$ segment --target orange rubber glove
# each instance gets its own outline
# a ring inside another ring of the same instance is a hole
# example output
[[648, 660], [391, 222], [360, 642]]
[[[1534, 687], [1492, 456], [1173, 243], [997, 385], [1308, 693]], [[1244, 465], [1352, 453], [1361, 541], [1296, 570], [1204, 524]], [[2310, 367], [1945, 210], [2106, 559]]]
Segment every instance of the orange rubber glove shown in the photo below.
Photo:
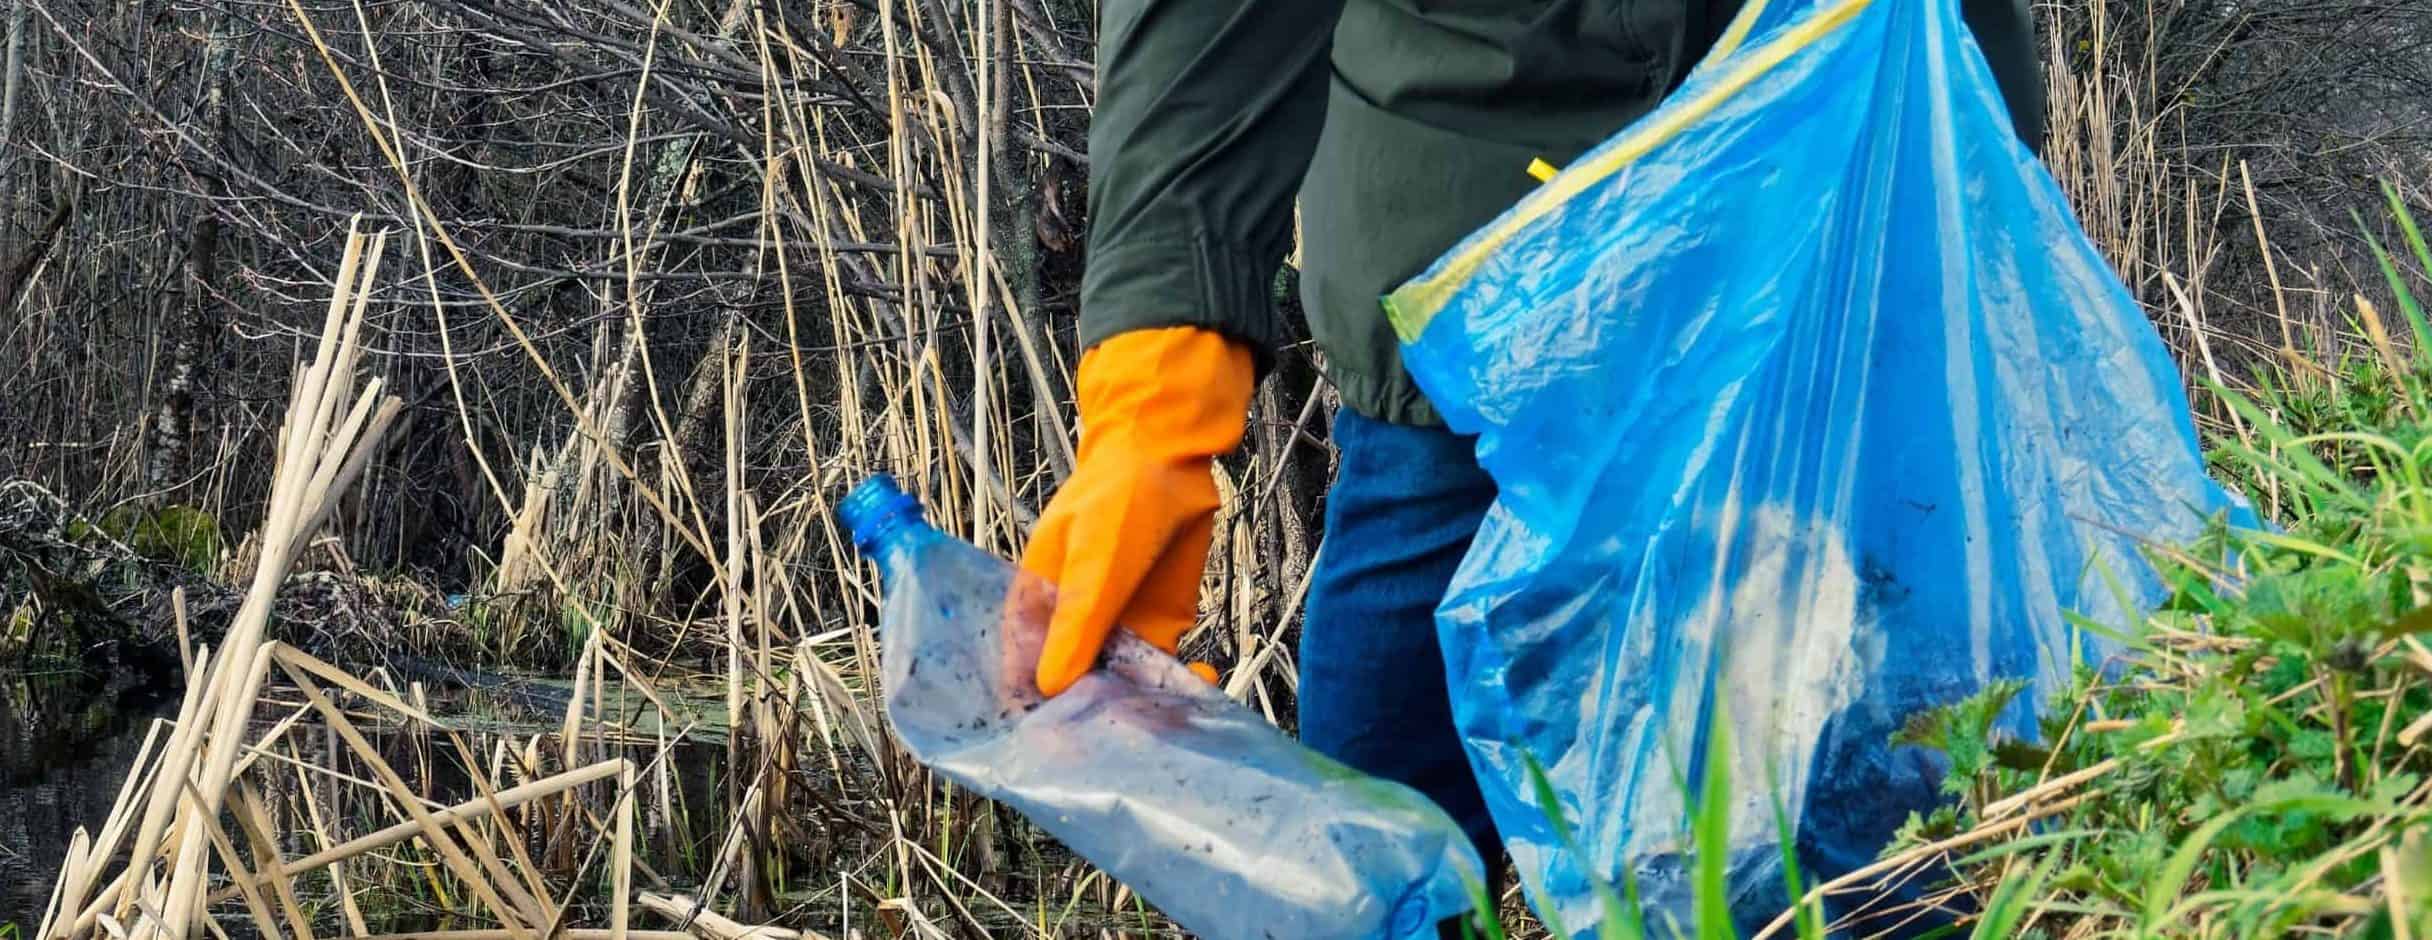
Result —
[[[1126, 332], [1104, 341], [1083, 355], [1077, 374], [1078, 406], [1082, 430], [1077, 466], [1042, 514], [1019, 564], [1023, 570], [1057, 584], [1056, 606], [1037, 668], [1037, 684], [1049, 696], [1061, 693], [1094, 666], [1107, 635], [1118, 623], [1170, 654], [1195, 622], [1198, 596], [1219, 504], [1212, 459], [1239, 446], [1256, 377], [1250, 349], [1214, 332], [1189, 326]], [[1193, 669], [1212, 683], [1214, 671], [1199, 663]]]

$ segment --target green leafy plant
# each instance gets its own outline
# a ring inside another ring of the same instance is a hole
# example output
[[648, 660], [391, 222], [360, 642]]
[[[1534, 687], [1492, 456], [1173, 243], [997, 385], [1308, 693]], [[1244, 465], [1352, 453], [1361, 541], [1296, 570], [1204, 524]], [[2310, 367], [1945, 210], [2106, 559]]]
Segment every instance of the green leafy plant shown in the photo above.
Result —
[[[2101, 668], [2084, 668], [2046, 708], [2041, 748], [1991, 740], [1989, 721], [2018, 691], [2000, 688], [1913, 721], [1900, 738], [1950, 758], [1946, 790], [1961, 799], [1942, 815], [1912, 820], [1902, 846], [1973, 832], [1988, 847], [1953, 864], [1957, 885], [1982, 899], [1977, 936], [2009, 936], [2030, 928], [2055, 936], [2424, 936], [2432, 923], [2422, 902], [2390, 903], [2427, 879], [2422, 840], [2432, 809], [2432, 527], [2432, 331], [2398, 258], [2374, 242], [2384, 281], [2415, 339], [2402, 347], [2361, 303], [2357, 315], [2373, 347], [2321, 366], [2291, 364], [2244, 392], [2211, 388], [2238, 420], [2212, 456], [2216, 473], [2242, 487], [2277, 525], [2266, 531], [2233, 531], [2221, 524], [2194, 545], [2156, 548], [2152, 560], [2171, 594], [2132, 630], [2122, 656]], [[2394, 192], [2391, 206], [2415, 266], [2432, 271], [2432, 250]]]

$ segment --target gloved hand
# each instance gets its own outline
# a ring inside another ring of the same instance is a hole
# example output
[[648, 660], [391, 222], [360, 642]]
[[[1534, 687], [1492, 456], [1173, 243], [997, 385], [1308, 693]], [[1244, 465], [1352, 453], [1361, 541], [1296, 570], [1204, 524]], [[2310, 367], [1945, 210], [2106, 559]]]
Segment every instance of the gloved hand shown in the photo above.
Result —
[[[1077, 466], [1042, 514], [1019, 563], [1022, 569], [1058, 585], [1056, 606], [1037, 670], [1037, 684], [1046, 695], [1058, 695], [1093, 667], [1109, 631], [1119, 624], [1171, 654], [1195, 620], [1198, 592], [1210, 548], [1218, 499], [1212, 459], [1239, 446], [1255, 381], [1251, 350], [1217, 333], [1190, 326], [1119, 333], [1083, 354], [1077, 376], [1081, 438]], [[1213, 670], [1195, 663], [1193, 670], [1213, 682]]]

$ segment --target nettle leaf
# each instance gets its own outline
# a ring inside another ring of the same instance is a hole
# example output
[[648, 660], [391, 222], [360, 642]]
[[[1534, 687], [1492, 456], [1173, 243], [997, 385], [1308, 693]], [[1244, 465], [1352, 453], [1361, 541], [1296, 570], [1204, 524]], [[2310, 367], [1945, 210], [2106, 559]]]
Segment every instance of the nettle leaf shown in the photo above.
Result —
[[2389, 620], [2386, 587], [2379, 578], [2351, 565], [2316, 565], [2292, 573], [2259, 579], [2247, 587], [2243, 616], [2260, 634], [2310, 650], [2319, 649], [2324, 641], [2372, 630]]
[[2077, 769], [2077, 765], [2064, 754], [2057, 759], [2051, 749], [2021, 741], [2004, 740], [1995, 744], [1992, 750], [1994, 763], [1998, 768], [2025, 773], [2042, 773], [2048, 768], [2055, 774], [2066, 773]]
[[1942, 804], [1926, 815], [1912, 810], [1894, 837], [1879, 853], [1879, 857], [1888, 858], [1898, 855], [1911, 847], [1948, 838], [1961, 832], [1963, 828], [1959, 807], [1955, 804]]
[[2206, 685], [2195, 690], [2184, 703], [2184, 735], [2191, 739], [2224, 738], [2244, 735], [2247, 727], [2245, 702], [2236, 689], [2222, 685]]
[[2300, 769], [2289, 776], [2265, 783], [2258, 787], [2251, 802], [2258, 803], [2275, 803], [2309, 797], [2342, 797], [2346, 795], [2320, 777], [2308, 771]]
[[1926, 821], [1924, 816], [1915, 810], [1911, 810], [1881, 854], [1885, 857], [1899, 854], [1910, 846], [1921, 844], [1931, 840], [1926, 834]]
[[[2288, 746], [2290, 756], [2306, 761], [2326, 765], [2334, 760], [2337, 748], [2336, 738], [2329, 732], [2318, 729], [2307, 729], [2292, 736]], [[2265, 787], [2266, 790], [2291, 781], [2279, 781]]]
[[1951, 766], [1940, 786], [1941, 793], [1952, 796], [1965, 796], [1971, 792], [1973, 782], [1990, 767], [1990, 752], [1979, 738], [1963, 736], [1953, 740], [1943, 749]]
[[2292, 644], [2274, 643], [2270, 649], [2276, 660], [2257, 678], [2263, 692], [2268, 696], [2275, 697], [2310, 681], [2312, 677], [2310, 668], [2311, 656], [2307, 651]]
[[1971, 792], [1978, 779], [1996, 766], [1995, 727], [2002, 712], [2029, 686], [2024, 680], [2007, 679], [1990, 683], [1977, 693], [1960, 701], [1914, 714], [1890, 739], [1894, 746], [1917, 746], [1940, 752], [1949, 761], [1949, 769], [1941, 783], [1942, 793], [1962, 797]]
[[2127, 876], [2127, 880], [2142, 881], [2144, 875], [2160, 867], [2176, 847], [2174, 839], [2167, 833], [2157, 827], [2138, 831], [2127, 842], [2116, 859], [2124, 865], [2112, 875], [2116, 878]]
[[2165, 707], [2141, 714], [2130, 727], [2120, 730], [2111, 736], [2120, 744], [2120, 750], [2131, 751], [2149, 741], [2173, 732], [2177, 723], [2174, 713]]

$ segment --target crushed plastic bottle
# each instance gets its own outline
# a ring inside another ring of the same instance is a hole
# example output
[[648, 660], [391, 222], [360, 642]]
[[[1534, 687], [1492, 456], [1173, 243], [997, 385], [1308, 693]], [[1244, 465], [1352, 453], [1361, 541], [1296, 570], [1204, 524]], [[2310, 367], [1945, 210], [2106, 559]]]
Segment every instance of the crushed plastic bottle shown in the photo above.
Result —
[[860, 483], [837, 505], [859, 551], [879, 563], [886, 594], [881, 619], [884, 700], [890, 723], [917, 759], [963, 787], [1011, 806], [1192, 931], [1208, 938], [1414, 938], [1435, 936], [1435, 923], [1464, 914], [1483, 867], [1460, 829], [1441, 809], [1411, 789], [1359, 773], [1305, 748], [1163, 652], [1120, 630], [1109, 639], [1102, 665], [1058, 697], [1042, 697], [1033, 679], [1052, 605], [1053, 587], [928, 524], [914, 498], [883, 474]]

